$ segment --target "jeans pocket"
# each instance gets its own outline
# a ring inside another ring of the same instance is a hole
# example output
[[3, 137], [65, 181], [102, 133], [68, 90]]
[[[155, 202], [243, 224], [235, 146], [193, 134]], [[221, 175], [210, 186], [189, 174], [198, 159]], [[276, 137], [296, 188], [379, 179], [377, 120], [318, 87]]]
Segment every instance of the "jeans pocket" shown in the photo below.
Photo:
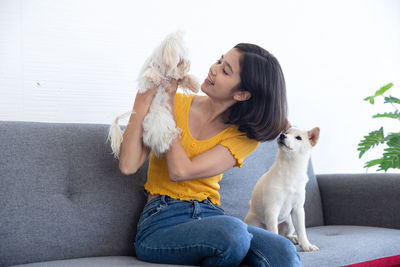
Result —
[[224, 209], [221, 207], [213, 203], [209, 200], [207, 200], [209, 199], [205, 200], [205, 203], [213, 208], [213, 209], [218, 211], [222, 213], [223, 214], [225, 213]]
[[137, 226], [138, 230], [140, 228], [148, 221], [152, 218], [159, 214], [166, 205], [164, 204], [159, 203], [158, 205], [154, 205], [147, 207], [146, 206], [140, 216]]

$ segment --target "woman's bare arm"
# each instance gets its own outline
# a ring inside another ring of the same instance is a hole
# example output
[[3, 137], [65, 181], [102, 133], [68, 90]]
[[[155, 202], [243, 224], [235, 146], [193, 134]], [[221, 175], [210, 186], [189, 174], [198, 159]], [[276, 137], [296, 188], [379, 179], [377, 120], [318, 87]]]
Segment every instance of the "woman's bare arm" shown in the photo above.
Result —
[[[181, 143], [181, 141], [178, 137], [173, 140], [170, 148], [166, 153], [166, 158], [170, 181], [181, 181], [201, 178], [214, 176], [224, 172], [234, 166], [237, 162], [236, 160], [228, 148], [221, 145], [218, 145], [211, 149], [192, 158], [189, 158]], [[175, 101], [175, 95], [177, 87], [177, 80], [172, 80], [170, 85], [163, 84], [169, 96], [169, 106], [174, 107]], [[171, 107], [172, 115], [174, 118], [174, 108]]]
[[177, 137], [173, 142], [169, 150], [166, 155], [169, 175], [170, 180], [175, 182], [208, 177], [214, 176], [224, 172], [236, 165], [237, 161], [226, 146], [218, 145], [215, 147], [192, 158], [189, 158], [184, 149], [179, 139]]
[[120, 151], [120, 157], [119, 166], [120, 170], [123, 174], [128, 175], [135, 173], [143, 164], [147, 158], [151, 150], [144, 145], [142, 139], [143, 129], [142, 124], [144, 117], [148, 114], [149, 108], [157, 90], [158, 86], [156, 86], [143, 93], [137, 93], [134, 104], [133, 109], [134, 112], [131, 115], [127, 126], [123, 134], [123, 140], [121, 144]]

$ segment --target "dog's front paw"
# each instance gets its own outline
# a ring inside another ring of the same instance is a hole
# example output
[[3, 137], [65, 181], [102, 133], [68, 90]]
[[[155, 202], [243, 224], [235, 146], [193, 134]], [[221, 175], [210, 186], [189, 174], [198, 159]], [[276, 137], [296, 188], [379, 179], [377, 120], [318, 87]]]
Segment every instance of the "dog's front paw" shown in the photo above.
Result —
[[286, 238], [290, 240], [294, 245], [297, 245], [298, 244], [298, 240], [297, 236], [293, 235], [289, 235], [291, 236], [286, 236]]
[[307, 244], [300, 244], [300, 246], [304, 252], [318, 251], [319, 249], [318, 247], [310, 243], [305, 243]]

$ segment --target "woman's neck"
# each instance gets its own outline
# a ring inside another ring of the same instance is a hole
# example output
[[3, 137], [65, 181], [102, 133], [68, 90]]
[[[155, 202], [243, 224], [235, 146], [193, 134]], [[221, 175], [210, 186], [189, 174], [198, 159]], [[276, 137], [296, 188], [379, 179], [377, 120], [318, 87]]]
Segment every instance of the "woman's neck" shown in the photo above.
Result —
[[200, 109], [203, 113], [207, 122], [210, 123], [225, 123], [226, 119], [226, 112], [233, 103], [229, 103], [225, 101], [219, 101], [212, 99], [207, 96], [205, 96], [199, 101]]

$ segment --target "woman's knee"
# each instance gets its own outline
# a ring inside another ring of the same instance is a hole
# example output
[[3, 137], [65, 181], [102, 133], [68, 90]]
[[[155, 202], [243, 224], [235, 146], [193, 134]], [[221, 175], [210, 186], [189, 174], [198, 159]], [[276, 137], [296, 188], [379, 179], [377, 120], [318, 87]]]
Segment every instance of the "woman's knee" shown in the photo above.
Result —
[[279, 246], [279, 251], [281, 252], [282, 258], [286, 259], [287, 261], [287, 265], [285, 266], [300, 266], [300, 257], [298, 253], [297, 252], [296, 247], [290, 240], [286, 238], [281, 236], [281, 238], [277, 245]]
[[227, 220], [222, 222], [222, 228], [221, 230], [228, 241], [229, 241], [233, 244], [243, 244], [247, 249], [248, 250], [252, 238], [252, 234], [249, 233], [247, 229], [247, 224], [246, 224], [242, 221], [236, 218], [232, 217], [228, 217], [228, 219]]
[[245, 223], [238, 219], [233, 217], [225, 216], [221, 216], [221, 218], [215, 218], [216, 228], [216, 232], [213, 238], [215, 240], [214, 244], [219, 244], [218, 248], [221, 252], [220, 257], [228, 262], [240, 264], [240, 263], [248, 252], [250, 247], [252, 236], [248, 231]]
[[270, 232], [263, 229], [252, 226], [249, 226], [248, 231], [253, 234], [253, 237], [250, 250], [253, 253], [249, 253], [249, 254], [246, 260], [253, 266], [300, 266], [300, 258], [293, 243], [288, 239], [284, 237]]

